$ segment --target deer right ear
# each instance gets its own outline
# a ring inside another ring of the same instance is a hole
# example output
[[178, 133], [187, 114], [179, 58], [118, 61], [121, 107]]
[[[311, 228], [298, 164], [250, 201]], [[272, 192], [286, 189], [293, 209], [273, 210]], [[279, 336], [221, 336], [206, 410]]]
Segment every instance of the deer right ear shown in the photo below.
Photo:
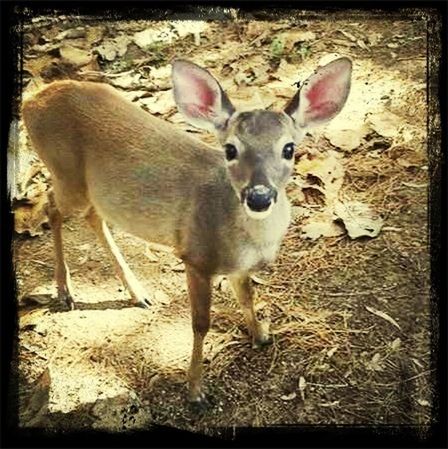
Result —
[[285, 112], [292, 117], [301, 128], [306, 128], [319, 125], [324, 124], [334, 118], [342, 109], [346, 101], [350, 89], [352, 65], [350, 59], [343, 57], [332, 61], [324, 66], [320, 67], [305, 81], [300, 89], [285, 108]]
[[172, 67], [172, 77], [174, 88], [174, 97], [178, 108], [190, 124], [202, 128], [212, 131], [221, 130], [225, 128], [229, 118], [236, 111], [225, 93], [219, 84], [209, 72], [193, 63], [188, 61], [179, 59], [174, 61]]

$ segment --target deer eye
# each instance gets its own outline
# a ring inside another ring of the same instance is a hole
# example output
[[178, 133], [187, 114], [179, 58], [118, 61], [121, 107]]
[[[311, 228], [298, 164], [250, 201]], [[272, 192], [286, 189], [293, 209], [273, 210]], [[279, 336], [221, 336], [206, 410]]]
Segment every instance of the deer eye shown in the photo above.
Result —
[[224, 147], [226, 158], [229, 161], [231, 161], [237, 158], [238, 154], [238, 150], [237, 149], [233, 144], [228, 143], [224, 145]]
[[282, 153], [283, 158], [290, 160], [293, 158], [294, 152], [294, 143], [289, 143], [284, 146]]

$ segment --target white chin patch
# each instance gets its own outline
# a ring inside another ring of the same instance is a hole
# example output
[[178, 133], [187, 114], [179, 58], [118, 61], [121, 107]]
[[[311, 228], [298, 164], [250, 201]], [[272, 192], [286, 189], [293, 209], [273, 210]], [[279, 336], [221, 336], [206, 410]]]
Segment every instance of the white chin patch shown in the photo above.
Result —
[[264, 219], [271, 214], [273, 207], [274, 202], [271, 202], [269, 208], [263, 211], [258, 212], [253, 210], [249, 208], [246, 202], [245, 201], [244, 206], [245, 210], [249, 217], [255, 219], [260, 220]]

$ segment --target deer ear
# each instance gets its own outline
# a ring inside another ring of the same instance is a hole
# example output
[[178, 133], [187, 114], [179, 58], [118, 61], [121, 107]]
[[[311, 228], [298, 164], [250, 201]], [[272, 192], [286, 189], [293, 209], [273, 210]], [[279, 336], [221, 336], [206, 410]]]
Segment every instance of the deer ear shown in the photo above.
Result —
[[172, 77], [174, 88], [174, 97], [178, 108], [190, 124], [198, 127], [213, 131], [224, 129], [230, 116], [236, 111], [227, 96], [219, 84], [209, 72], [193, 63], [188, 61], [179, 59], [174, 61], [172, 67]]
[[331, 62], [324, 66], [320, 67], [305, 81], [300, 89], [285, 108], [285, 112], [293, 118], [300, 127], [305, 128], [323, 124], [334, 118], [342, 109], [345, 103], [349, 93], [351, 81], [352, 64], [349, 58], [343, 57]]

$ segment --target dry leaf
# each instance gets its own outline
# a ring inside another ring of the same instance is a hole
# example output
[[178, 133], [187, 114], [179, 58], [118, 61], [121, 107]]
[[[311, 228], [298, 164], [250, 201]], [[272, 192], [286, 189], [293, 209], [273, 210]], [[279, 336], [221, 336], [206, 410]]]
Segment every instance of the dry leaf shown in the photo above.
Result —
[[15, 231], [20, 234], [27, 232], [32, 236], [40, 235], [43, 233], [42, 226], [43, 224], [48, 222], [48, 217], [46, 213], [47, 197], [46, 192], [41, 192], [43, 193], [35, 195], [32, 199], [26, 199], [19, 202], [14, 207], [14, 215]]
[[380, 113], [369, 114], [368, 119], [368, 123], [371, 128], [380, 135], [384, 137], [388, 137], [392, 138], [396, 137], [399, 133], [400, 129], [403, 125], [401, 118], [394, 114], [388, 111], [384, 111]]
[[320, 189], [325, 196], [325, 202], [327, 206], [331, 206], [338, 198], [340, 189], [342, 186], [344, 171], [337, 152], [333, 151], [329, 151], [325, 153], [320, 153], [314, 157], [310, 157], [310, 155], [304, 155], [296, 165], [297, 172], [304, 178], [311, 175], [319, 179], [323, 185]]
[[278, 35], [279, 40], [283, 43], [284, 49], [286, 51], [291, 51], [296, 43], [302, 42], [306, 42], [311, 41], [316, 39], [315, 33], [311, 31], [287, 31], [289, 32], [282, 33]]
[[282, 394], [281, 399], [285, 401], [289, 401], [295, 399], [297, 395], [295, 392], [293, 392], [288, 395], [283, 395]]
[[160, 259], [159, 258], [156, 254], [154, 254], [148, 246], [146, 246], [145, 255], [151, 262], [159, 262]]
[[394, 350], [398, 350], [401, 345], [401, 339], [399, 338], [395, 338], [391, 343], [391, 349]]
[[322, 407], [334, 407], [339, 405], [340, 403], [340, 401], [338, 400], [335, 401], [323, 403], [318, 404]]
[[381, 217], [374, 215], [369, 206], [363, 203], [355, 201], [349, 201], [345, 202], [337, 201], [334, 207], [334, 214], [341, 219], [349, 235], [353, 239], [358, 238], [363, 236], [376, 237], [379, 233], [383, 225], [383, 221]]
[[170, 303], [170, 300], [168, 295], [163, 291], [159, 289], [157, 289], [151, 292], [153, 295], [156, 302], [156, 303], [163, 304], [165, 305]]
[[112, 78], [111, 80], [111, 84], [117, 87], [119, 87], [125, 89], [129, 89], [138, 85], [138, 81], [140, 80], [141, 76], [140, 74], [126, 72], [121, 76]]
[[183, 263], [184, 262], [180, 262], [176, 261], [169, 264], [170, 269], [175, 272], [181, 272], [185, 271], [185, 267]]
[[358, 39], [355, 36], [348, 32], [344, 30], [341, 30], [340, 28], [339, 32], [341, 33], [351, 41], [354, 42]]
[[334, 222], [332, 218], [329, 217], [327, 221], [314, 221], [314, 218], [308, 223], [302, 226], [302, 231], [301, 238], [305, 239], [308, 238], [312, 240], [322, 237], [335, 237], [344, 234], [344, 229], [338, 224]]
[[172, 90], [167, 90], [169, 91], [164, 91], [155, 93], [152, 97], [145, 98], [141, 98], [137, 101], [146, 107], [148, 111], [154, 114], [158, 114], [167, 115], [172, 112], [176, 110], [174, 102]]
[[194, 20], [179, 20], [171, 22], [171, 26], [176, 30], [177, 34], [181, 38], [189, 34], [197, 35], [207, 30], [210, 27], [206, 21]]
[[157, 243], [151, 242], [147, 242], [146, 245], [148, 249], [152, 250], [167, 253], [173, 253], [174, 251], [174, 249], [172, 247]]
[[80, 67], [88, 64], [92, 59], [91, 53], [85, 50], [68, 45], [62, 45], [59, 50], [61, 57], [67, 61], [75, 66]]
[[301, 396], [302, 401], [306, 400], [305, 399], [306, 379], [302, 376], [300, 376], [298, 385], [300, 394]]
[[324, 133], [324, 136], [329, 140], [332, 145], [345, 151], [351, 151], [359, 147], [364, 137], [368, 134], [370, 130], [368, 126], [364, 124], [360, 128], [354, 129], [343, 129], [339, 128], [335, 129], [331, 128], [327, 128]]
[[386, 313], [375, 309], [371, 307], [367, 306], [365, 306], [366, 308], [366, 310], [375, 315], [382, 318], [390, 323], [396, 327], [400, 330], [401, 330], [401, 328], [399, 324], [391, 317]]
[[419, 184], [408, 182], [402, 181], [402, 185], [404, 185], [408, 187], [420, 189], [421, 188], [426, 188], [428, 187], [428, 183], [425, 183]]
[[117, 57], [121, 57], [125, 55], [127, 51], [128, 46], [131, 42], [131, 38], [125, 35], [119, 35], [112, 39], [105, 40], [98, 46], [94, 50], [105, 60], [110, 61], [114, 61]]
[[366, 367], [367, 365], [367, 369], [375, 371], [383, 371], [384, 368], [382, 364], [381, 363], [381, 357], [379, 353], [375, 353], [370, 362], [367, 362]]
[[225, 292], [229, 292], [231, 291], [231, 287], [230, 282], [225, 276], [219, 275], [215, 278], [213, 285], [219, 290]]
[[263, 285], [270, 285], [270, 282], [266, 280], [262, 279], [262, 278], [254, 274], [253, 274], [250, 276], [253, 281], [258, 284]]
[[169, 44], [180, 37], [183, 37], [189, 34], [195, 35], [195, 41], [197, 44], [199, 34], [208, 28], [207, 22], [198, 20], [191, 21], [187, 20], [181, 20], [177, 21], [172, 21], [168, 24], [158, 23], [159, 22], [152, 23], [151, 28], [135, 33], [132, 39], [139, 48], [144, 49], [157, 42], [167, 43]]
[[55, 37], [55, 40], [72, 39], [77, 39], [86, 37], [86, 30], [82, 27], [77, 27], [79, 28], [74, 28], [62, 31]]
[[278, 67], [276, 72], [272, 76], [275, 78], [279, 79], [283, 82], [283, 86], [291, 88], [293, 83], [296, 83], [298, 80], [298, 68], [296, 64], [289, 64], [286, 60], [282, 59]]
[[331, 358], [337, 350], [338, 350], [339, 346], [336, 346], [332, 348], [326, 353], [327, 357]]

